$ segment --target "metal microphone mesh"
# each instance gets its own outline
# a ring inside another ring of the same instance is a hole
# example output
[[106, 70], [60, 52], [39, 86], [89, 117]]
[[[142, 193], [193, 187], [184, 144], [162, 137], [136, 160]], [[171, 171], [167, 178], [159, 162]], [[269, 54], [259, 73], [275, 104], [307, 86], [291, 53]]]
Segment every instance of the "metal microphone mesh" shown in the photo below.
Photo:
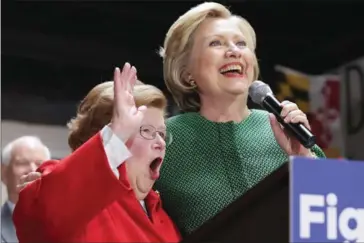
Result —
[[249, 95], [253, 101], [254, 103], [261, 104], [266, 96], [273, 93], [269, 86], [263, 82], [258, 80], [257, 80], [253, 82], [249, 88]]

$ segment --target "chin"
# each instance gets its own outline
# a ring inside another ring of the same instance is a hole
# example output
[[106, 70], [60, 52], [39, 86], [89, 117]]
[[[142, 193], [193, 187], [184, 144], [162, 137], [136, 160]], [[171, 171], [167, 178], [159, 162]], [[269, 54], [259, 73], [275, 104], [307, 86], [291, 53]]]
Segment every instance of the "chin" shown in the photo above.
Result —
[[224, 91], [230, 94], [238, 96], [238, 95], [242, 95], [248, 92], [248, 87], [244, 85], [244, 86], [227, 87]]
[[152, 189], [155, 182], [155, 180], [153, 180], [147, 177], [142, 177], [144, 178], [140, 178], [137, 182], [137, 187], [138, 191], [143, 192], [141, 193], [146, 193], [146, 194], [150, 192]]
[[249, 86], [248, 82], [245, 79], [244, 81], [240, 80], [238, 81], [231, 82], [227, 82], [220, 88], [223, 90], [227, 93], [236, 95], [240, 95], [248, 92]]

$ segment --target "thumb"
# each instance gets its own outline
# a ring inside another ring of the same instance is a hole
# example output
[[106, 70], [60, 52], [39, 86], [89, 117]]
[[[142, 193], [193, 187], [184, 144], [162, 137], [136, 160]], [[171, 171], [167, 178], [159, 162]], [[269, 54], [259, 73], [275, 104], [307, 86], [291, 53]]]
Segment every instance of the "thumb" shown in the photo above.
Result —
[[282, 136], [284, 132], [283, 131], [281, 126], [274, 115], [275, 114], [269, 113], [269, 118], [272, 130], [277, 140]]
[[137, 110], [137, 116], [141, 119], [139, 120], [143, 119], [145, 111], [147, 110], [147, 107], [143, 105], [143, 106], [138, 107]]
[[138, 107], [138, 112], [140, 112], [144, 114], [145, 110], [146, 112], [147, 107], [143, 105], [143, 106]]

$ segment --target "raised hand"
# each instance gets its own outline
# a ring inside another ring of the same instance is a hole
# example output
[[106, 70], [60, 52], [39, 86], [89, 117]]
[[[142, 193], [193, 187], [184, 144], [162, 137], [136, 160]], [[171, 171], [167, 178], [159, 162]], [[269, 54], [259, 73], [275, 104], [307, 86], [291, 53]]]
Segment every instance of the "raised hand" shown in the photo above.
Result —
[[110, 127], [113, 131], [122, 141], [126, 142], [133, 134], [137, 132], [141, 124], [144, 115], [143, 113], [146, 109], [145, 105], [137, 108], [135, 104], [134, 98], [132, 94], [132, 90], [136, 82], [137, 78], [136, 72], [136, 68], [128, 63], [125, 64], [121, 73], [119, 68], [116, 68], [114, 72], [114, 106], [112, 119]]
[[18, 185], [17, 186], [17, 192], [19, 192], [24, 188], [30, 183], [36, 180], [41, 177], [41, 173], [37, 172], [31, 172], [27, 174], [20, 177], [20, 180]]
[[[280, 146], [288, 155], [305, 156], [310, 157], [314, 157], [310, 150], [309, 150], [302, 145], [300, 143], [295, 137], [290, 135], [278, 122], [273, 114], [269, 114], [269, 117], [272, 129], [277, 142]], [[296, 104], [289, 101], [283, 101], [282, 104], [283, 108], [282, 109], [281, 116], [286, 123], [302, 123], [306, 128], [310, 129], [310, 127], [306, 114], [300, 110]]]

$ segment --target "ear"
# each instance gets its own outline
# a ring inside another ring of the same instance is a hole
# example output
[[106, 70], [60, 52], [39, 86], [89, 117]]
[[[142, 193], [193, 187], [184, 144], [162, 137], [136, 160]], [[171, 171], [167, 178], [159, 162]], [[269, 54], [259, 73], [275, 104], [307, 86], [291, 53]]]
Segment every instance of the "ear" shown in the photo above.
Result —
[[182, 74], [183, 82], [185, 85], [190, 86], [190, 81], [193, 80], [192, 74], [187, 70], [189, 69], [185, 69]]
[[3, 164], [1, 164], [1, 180], [6, 186], [7, 184], [7, 172], [8, 166], [7, 166]]

